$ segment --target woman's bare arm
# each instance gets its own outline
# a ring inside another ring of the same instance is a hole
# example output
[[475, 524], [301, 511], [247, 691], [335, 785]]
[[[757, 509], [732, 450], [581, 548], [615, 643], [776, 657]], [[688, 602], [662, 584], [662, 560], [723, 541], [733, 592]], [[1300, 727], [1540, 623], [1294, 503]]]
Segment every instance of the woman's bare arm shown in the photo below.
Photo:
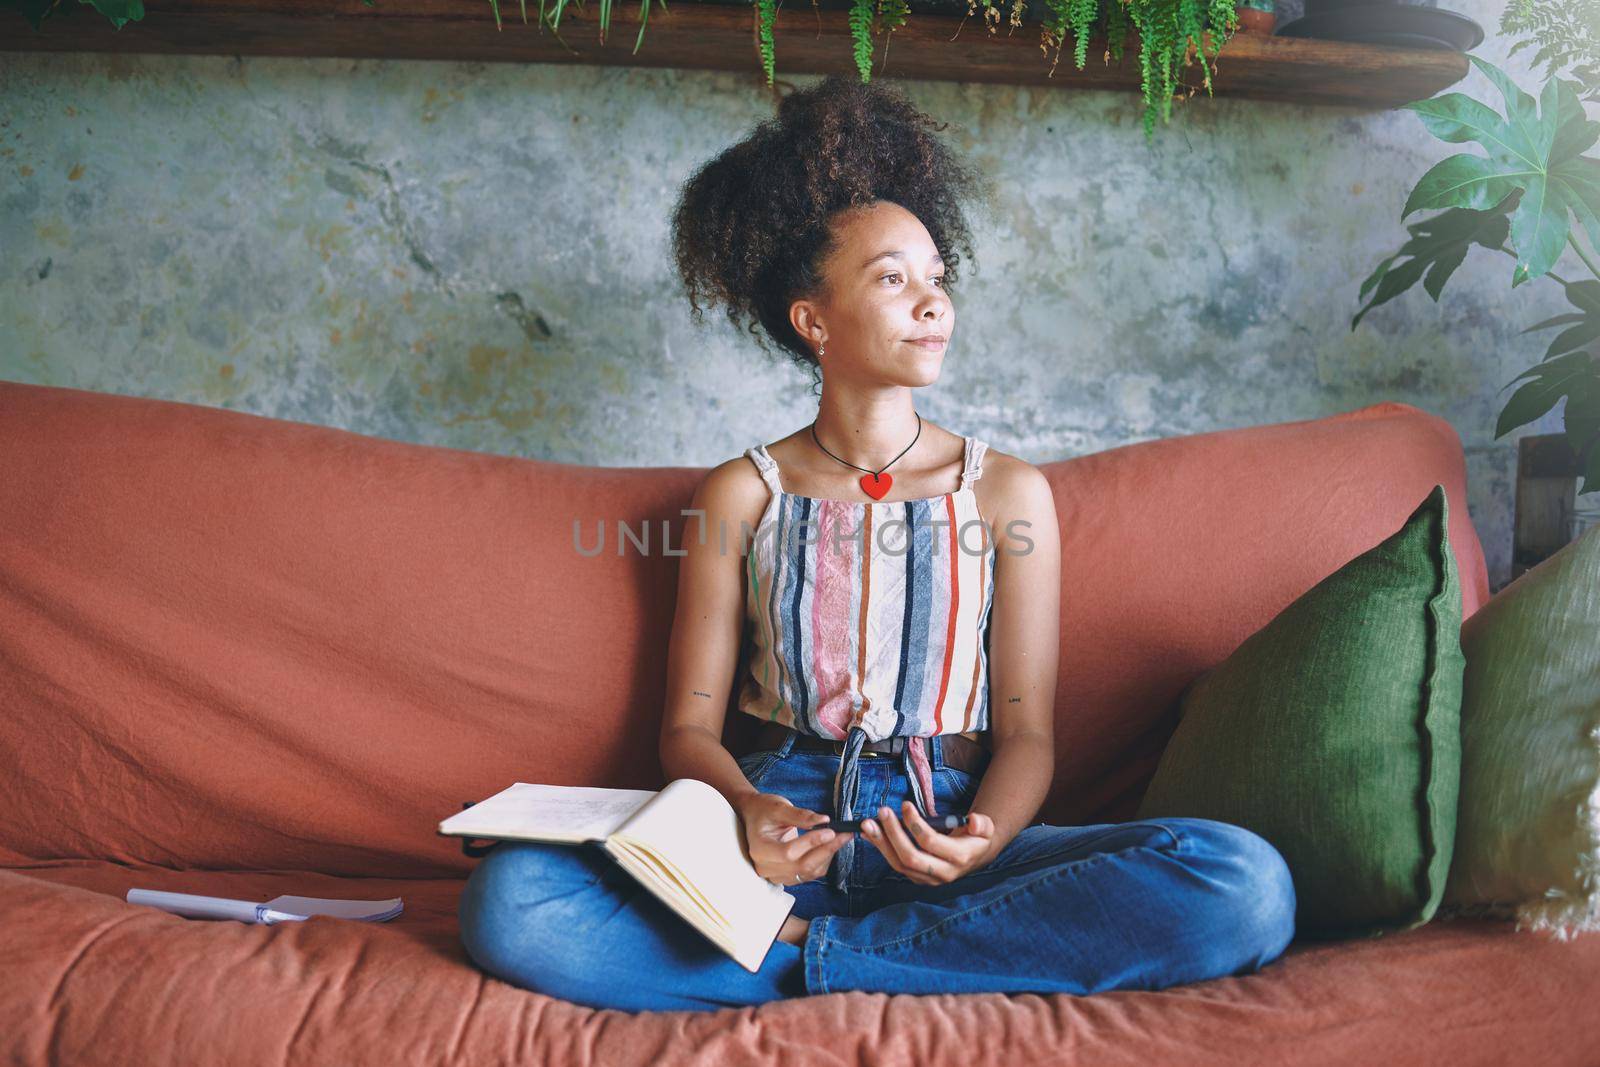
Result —
[[758, 794], [721, 740], [726, 717], [725, 713], [738, 664], [744, 621], [744, 598], [741, 525], [753, 527], [769, 491], [752, 468], [747, 472], [736, 468], [749, 462], [740, 456], [712, 469], [695, 492], [684, 529], [676, 605], [669, 645], [665, 710], [659, 742], [659, 757], [666, 779], [693, 778], [715, 786], [738, 809], [746, 798]]
[[758, 792], [721, 741], [729, 695], [739, 663], [744, 625], [744, 537], [753, 530], [771, 494], [742, 456], [710, 471], [692, 500], [681, 548], [678, 595], [668, 654], [668, 689], [658, 751], [666, 779], [693, 778], [715, 786], [737, 811], [746, 834], [751, 862], [759, 875], [780, 885], [822, 877], [836, 852], [855, 834], [835, 834], [824, 826], [830, 816], [796, 806], [784, 796]]
[[1058, 517], [1050, 484], [1038, 468], [1010, 457], [992, 465], [1000, 469], [993, 518], [996, 549], [994, 602], [991, 608], [989, 665], [991, 757], [970, 809], [988, 815], [997, 826], [988, 862], [1037, 814], [1054, 777], [1054, 705], [1059, 655], [1060, 607], [1060, 553]]

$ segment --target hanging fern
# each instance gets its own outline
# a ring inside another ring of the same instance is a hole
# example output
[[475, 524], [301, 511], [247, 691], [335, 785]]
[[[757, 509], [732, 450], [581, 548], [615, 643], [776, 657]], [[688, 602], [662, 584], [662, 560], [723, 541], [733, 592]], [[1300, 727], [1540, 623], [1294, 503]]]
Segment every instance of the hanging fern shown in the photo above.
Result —
[[870, 81], [871, 71], [873, 0], [852, 0], [852, 5], [848, 13], [848, 23], [850, 30], [852, 51], [855, 64], [863, 84]]
[[[1208, 95], [1213, 95], [1214, 57], [1238, 27], [1234, 0], [1040, 0], [1048, 12], [1042, 21], [1041, 50], [1056, 50], [1051, 76], [1068, 33], [1074, 38], [1073, 61], [1078, 70], [1086, 68], [1088, 40], [1099, 31], [1107, 37], [1103, 62], [1121, 62], [1130, 29], [1138, 31], [1140, 88], [1144, 103], [1143, 124], [1146, 140], [1152, 140], [1157, 117], [1170, 122], [1171, 105], [1193, 53], [1200, 63], [1202, 84]], [[1202, 48], [1204, 31], [1211, 35], [1211, 49]]]
[[[1127, 38], [1136, 31], [1139, 40], [1138, 63], [1145, 137], [1152, 140], [1157, 118], [1170, 122], [1172, 102], [1183, 88], [1183, 70], [1198, 58], [1205, 93], [1213, 95], [1214, 58], [1239, 25], [1234, 0], [1033, 0], [1042, 9], [1041, 50], [1047, 56], [1054, 50], [1049, 73], [1052, 77], [1068, 34], [1073, 37], [1073, 62], [1078, 71], [1086, 68], [1089, 39], [1102, 32], [1106, 38], [1103, 63], [1122, 62]], [[1600, 97], [1600, 0], [1510, 0], [1501, 22], [1502, 31], [1533, 31], [1545, 40], [1536, 61], [1558, 66], [1573, 63], [1591, 98]], [[885, 41], [910, 18], [909, 0], [852, 0], [847, 17], [853, 61], [863, 83], [870, 81], [874, 38], [883, 34]], [[759, 59], [767, 88], [775, 83], [775, 26], [778, 0], [752, 0], [756, 10]], [[144, 16], [143, 0], [76, 0], [94, 7], [118, 26]], [[0, 0], [0, 7], [20, 10], [38, 30], [41, 20], [73, 0]], [[981, 5], [987, 30], [993, 35], [1004, 16], [994, 0], [968, 0], [969, 16]], [[569, 1], [582, 8], [583, 0], [554, 0], [552, 17], [546, 22], [545, 0], [540, 0], [538, 23], [557, 29]], [[640, 28], [633, 52], [641, 47], [652, 1], [666, 7], [665, 0], [640, 0]], [[602, 44], [609, 29], [613, 0], [599, 0], [599, 30]], [[1010, 0], [1010, 13], [1004, 20], [1013, 28], [1021, 26], [1026, 0]], [[499, 0], [488, 0], [497, 28], [503, 28]], [[523, 22], [528, 23], [527, 0], [518, 0]], [[1208, 30], [1212, 39], [1209, 51], [1201, 45]], [[1531, 42], [1523, 40], [1511, 52]]]
[[910, 15], [910, 10], [907, 0], [877, 0], [875, 32], [882, 32], [884, 36], [884, 59], [880, 62], [886, 62], [887, 56], [888, 41], [894, 30], [898, 29], [905, 25]]
[[773, 29], [776, 16], [776, 0], [755, 0], [758, 13], [758, 49], [767, 88], [773, 88], [775, 74], [775, 49]]

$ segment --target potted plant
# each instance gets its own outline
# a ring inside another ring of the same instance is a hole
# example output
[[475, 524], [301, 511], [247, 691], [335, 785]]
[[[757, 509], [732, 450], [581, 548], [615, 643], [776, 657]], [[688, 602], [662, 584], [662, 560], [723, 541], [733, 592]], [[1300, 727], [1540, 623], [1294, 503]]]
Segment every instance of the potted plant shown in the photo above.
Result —
[[[1420, 280], [1434, 301], [1474, 243], [1513, 257], [1512, 287], [1543, 277], [1561, 286], [1572, 310], [1528, 327], [1522, 332], [1564, 326], [1548, 345], [1543, 361], [1514, 377], [1504, 389], [1524, 380], [1499, 415], [1495, 438], [1541, 417], [1565, 397], [1564, 430], [1580, 471], [1579, 495], [1600, 489], [1600, 360], [1593, 349], [1600, 336], [1600, 270], [1594, 250], [1600, 249], [1600, 158], [1583, 154], [1600, 141], [1600, 123], [1587, 119], [1581, 100], [1600, 96], [1600, 57], [1594, 28], [1565, 24], [1585, 17], [1581, 10], [1551, 1], [1539, 12], [1540, 0], [1515, 0], [1506, 13], [1512, 26], [1531, 26], [1549, 37], [1539, 55], [1554, 68], [1572, 62], [1580, 80], [1548, 77], [1537, 102], [1497, 67], [1476, 56], [1467, 57], [1499, 89], [1505, 113], [1458, 91], [1403, 105], [1418, 114], [1428, 132], [1449, 143], [1475, 142], [1484, 152], [1452, 155], [1425, 172], [1406, 200], [1401, 220], [1418, 210], [1443, 209], [1440, 213], [1406, 226], [1411, 237], [1362, 282], [1359, 296], [1370, 299], [1351, 320], [1352, 331], [1371, 308], [1391, 300]], [[1591, 277], [1567, 279], [1551, 270], [1570, 247]]]

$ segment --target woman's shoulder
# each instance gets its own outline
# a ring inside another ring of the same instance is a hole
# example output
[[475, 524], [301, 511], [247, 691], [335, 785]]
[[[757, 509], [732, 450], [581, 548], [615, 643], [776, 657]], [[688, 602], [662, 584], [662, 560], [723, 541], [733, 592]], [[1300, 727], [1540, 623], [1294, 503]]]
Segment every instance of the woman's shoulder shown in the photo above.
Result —
[[1038, 467], [1013, 454], [1002, 451], [986, 444], [979, 463], [983, 471], [982, 480], [994, 479], [1009, 486], [1024, 486], [1030, 483], [1037, 484], [1041, 482], [1048, 484], [1048, 479]]
[[1011, 519], [1022, 518], [1036, 521], [1054, 511], [1054, 497], [1048, 477], [1036, 466], [1019, 457], [987, 446], [980, 461], [982, 473], [976, 485], [982, 490], [986, 513], [993, 515], [998, 526]]
[[698, 492], [711, 494], [723, 498], [733, 498], [758, 496], [766, 493], [766, 485], [757, 463], [753, 462], [750, 453], [746, 451], [725, 460], [708, 469], [702, 479]]
[[747, 454], [741, 453], [710, 468], [702, 478], [695, 492], [691, 507], [700, 511], [708, 523], [726, 522], [730, 531], [738, 531], [741, 520], [754, 528], [759, 521], [772, 495], [758, 468]]

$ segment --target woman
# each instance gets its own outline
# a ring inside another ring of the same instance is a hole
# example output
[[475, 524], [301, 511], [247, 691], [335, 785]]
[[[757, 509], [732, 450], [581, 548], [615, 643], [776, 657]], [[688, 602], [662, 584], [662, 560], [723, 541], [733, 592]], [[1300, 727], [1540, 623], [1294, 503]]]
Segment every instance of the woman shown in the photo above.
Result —
[[[1280, 955], [1293, 936], [1294, 889], [1281, 854], [1254, 832], [1215, 820], [1176, 818], [1083, 826], [1030, 825], [1051, 784], [1061, 585], [1057, 512], [1048, 482], [1034, 466], [921, 418], [911, 391], [937, 381], [955, 325], [956, 243], [971, 244], [957, 201], [981, 187], [927, 130], [928, 120], [889, 89], [834, 76], [784, 99], [778, 116], [693, 176], [675, 213], [675, 253], [697, 317], [706, 294], [759, 323], [822, 386], [816, 419], [804, 429], [714, 467], [697, 490], [683, 549], [659, 753], [666, 779], [695, 778], [718, 787], [740, 815], [754, 869], [797, 899], [758, 973], [746, 972], [598, 851], [531, 843], [501, 844], [475, 869], [461, 902], [462, 939], [477, 964], [508, 981], [580, 1003], [628, 1010], [719, 1008], [824, 992], [1073, 992], [1153, 988], [1255, 970]], [[737, 708], [764, 721], [755, 750], [736, 760], [721, 743], [732, 685], [739, 685]], [[948, 833], [932, 829], [927, 819], [953, 812], [968, 818]], [[830, 819], [864, 818], [860, 834], [830, 830]]]

